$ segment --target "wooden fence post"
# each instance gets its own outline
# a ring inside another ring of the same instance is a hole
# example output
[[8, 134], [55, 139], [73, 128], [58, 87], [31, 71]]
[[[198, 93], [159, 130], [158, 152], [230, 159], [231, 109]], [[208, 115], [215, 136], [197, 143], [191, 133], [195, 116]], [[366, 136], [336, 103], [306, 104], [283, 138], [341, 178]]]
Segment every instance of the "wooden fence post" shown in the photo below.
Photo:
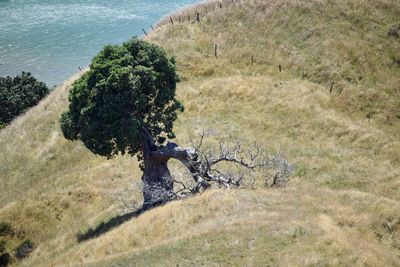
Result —
[[144, 29], [142, 27], [142, 30], [147, 37], [148, 35]]
[[173, 26], [174, 24], [172, 17], [170, 17], [170, 21]]
[[216, 43], [214, 46], [214, 53], [216, 58], [218, 58], [218, 50], [217, 52], [218, 48], [218, 46]]

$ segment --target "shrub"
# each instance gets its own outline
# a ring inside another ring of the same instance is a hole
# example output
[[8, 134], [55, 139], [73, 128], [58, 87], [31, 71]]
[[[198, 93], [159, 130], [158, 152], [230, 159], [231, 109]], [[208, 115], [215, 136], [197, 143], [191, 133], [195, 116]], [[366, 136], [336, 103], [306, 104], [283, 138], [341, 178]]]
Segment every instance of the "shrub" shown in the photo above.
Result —
[[17, 116], [24, 112], [31, 107], [37, 104], [44, 97], [48, 94], [49, 90], [46, 85], [42, 82], [37, 81], [29, 72], [22, 72], [22, 74], [17, 76], [13, 78], [9, 77], [4, 78], [0, 76], [0, 129], [6, 124], [8, 123]]

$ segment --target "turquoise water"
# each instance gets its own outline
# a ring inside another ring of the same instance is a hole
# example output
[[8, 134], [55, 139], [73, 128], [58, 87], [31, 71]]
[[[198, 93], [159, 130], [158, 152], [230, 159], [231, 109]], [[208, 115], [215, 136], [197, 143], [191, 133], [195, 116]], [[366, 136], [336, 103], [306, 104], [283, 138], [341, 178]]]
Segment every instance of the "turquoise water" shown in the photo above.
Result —
[[143, 35], [142, 28], [147, 30], [164, 15], [197, 1], [193, 0], [122, 0], [118, 1], [112, 0], [0, 0], [0, 76], [15, 75], [23, 71], [29, 71], [36, 77], [50, 86], [61, 83], [81, 68], [88, 66], [91, 60], [105, 44], [117, 44], [127, 40], [131, 37]]

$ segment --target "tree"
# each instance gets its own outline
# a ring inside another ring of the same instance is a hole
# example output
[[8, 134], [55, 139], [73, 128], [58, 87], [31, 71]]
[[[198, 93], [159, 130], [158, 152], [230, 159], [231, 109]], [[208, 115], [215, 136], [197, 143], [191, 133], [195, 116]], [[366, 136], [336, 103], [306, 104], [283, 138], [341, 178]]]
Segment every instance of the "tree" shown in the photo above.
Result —
[[33, 106], [39, 103], [40, 100], [46, 96], [50, 92], [46, 85], [42, 82], [37, 81], [29, 72], [21, 72], [23, 73], [13, 78], [9, 77], [0, 77], [0, 126], [9, 123], [13, 119]]
[[[93, 60], [90, 66], [90, 70], [74, 83], [69, 95], [70, 106], [67, 112], [63, 113], [60, 120], [62, 132], [67, 139], [74, 140], [81, 140], [87, 148], [96, 154], [111, 158], [121, 154], [137, 155], [141, 162], [144, 200], [142, 208], [146, 209], [161, 204], [178, 196], [174, 189], [174, 181], [166, 163], [172, 158], [181, 161], [189, 170], [196, 184], [189, 189], [185, 186], [186, 192], [194, 193], [207, 188], [214, 182], [228, 186], [239, 181], [220, 174], [213, 173], [212, 167], [222, 161], [234, 162], [248, 168], [257, 168], [270, 163], [271, 159], [253, 155], [249, 163], [232, 155], [230, 150], [224, 150], [220, 157], [206, 158], [201, 156], [198, 149], [183, 148], [165, 140], [174, 138], [173, 124], [177, 117], [177, 112], [183, 111], [183, 106], [175, 97], [176, 85], [179, 79], [176, 73], [174, 58], [169, 58], [161, 48], [148, 42], [135, 38], [119, 46], [106, 46]], [[262, 160], [253, 165], [259, 157]]]

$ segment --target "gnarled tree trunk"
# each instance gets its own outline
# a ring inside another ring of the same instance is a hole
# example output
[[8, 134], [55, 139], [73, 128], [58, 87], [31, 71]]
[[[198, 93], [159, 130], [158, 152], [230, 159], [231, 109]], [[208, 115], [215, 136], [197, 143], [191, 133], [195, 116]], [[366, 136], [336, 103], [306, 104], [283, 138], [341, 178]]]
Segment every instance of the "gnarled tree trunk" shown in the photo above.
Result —
[[200, 165], [201, 165], [197, 152], [191, 149], [182, 148], [173, 143], [168, 143], [167, 146], [160, 148], [156, 146], [153, 139], [147, 130], [143, 130], [146, 140], [142, 145], [144, 160], [144, 170], [142, 178], [143, 184], [143, 198], [144, 196], [143, 208], [146, 209], [162, 204], [176, 197], [174, 191], [174, 180], [168, 168], [168, 161], [172, 158], [181, 161], [188, 169], [191, 173], [197, 185], [195, 190], [199, 191], [202, 188], [206, 189], [209, 185], [201, 177]]
[[173, 194], [173, 179], [167, 165], [168, 160], [164, 159], [158, 159], [153, 157], [150, 155], [144, 159], [144, 170], [142, 180], [144, 184], [143, 189], [143, 208], [145, 209], [153, 207], [161, 204], [170, 199]]

